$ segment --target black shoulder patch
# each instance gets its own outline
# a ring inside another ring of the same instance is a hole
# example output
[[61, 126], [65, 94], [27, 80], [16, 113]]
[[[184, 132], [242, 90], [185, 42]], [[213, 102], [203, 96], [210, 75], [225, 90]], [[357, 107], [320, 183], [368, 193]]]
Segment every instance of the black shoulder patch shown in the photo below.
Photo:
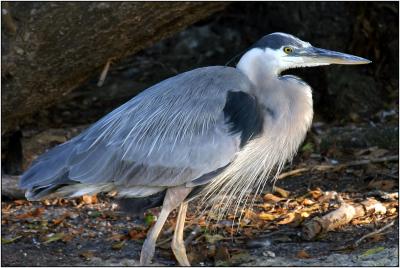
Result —
[[230, 131], [233, 133], [241, 133], [241, 146], [244, 146], [247, 142], [261, 133], [263, 126], [263, 118], [261, 110], [256, 98], [251, 95], [241, 91], [237, 92], [229, 91], [227, 95], [227, 99], [223, 111], [228, 124], [230, 124]]

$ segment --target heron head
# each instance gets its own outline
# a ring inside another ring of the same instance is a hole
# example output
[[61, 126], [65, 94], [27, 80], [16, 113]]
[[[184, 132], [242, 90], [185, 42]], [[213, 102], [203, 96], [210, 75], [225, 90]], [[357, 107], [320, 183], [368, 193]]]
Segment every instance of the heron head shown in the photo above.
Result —
[[333, 64], [345, 64], [349, 65], [362, 64], [366, 64], [372, 62], [366, 59], [348, 54], [337, 52], [315, 47], [309, 43], [301, 40], [293, 35], [278, 32], [276, 33], [268, 34], [255, 43], [250, 49], [257, 51], [271, 68], [275, 68], [278, 73], [287, 69], [303, 67], [309, 67]]

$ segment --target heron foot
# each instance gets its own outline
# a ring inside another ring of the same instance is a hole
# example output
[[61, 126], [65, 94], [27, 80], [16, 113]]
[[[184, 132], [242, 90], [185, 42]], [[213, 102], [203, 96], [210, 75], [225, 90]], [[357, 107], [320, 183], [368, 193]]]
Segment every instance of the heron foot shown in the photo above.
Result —
[[145, 266], [151, 264], [155, 251], [155, 244], [152, 240], [146, 239], [142, 247], [140, 259], [140, 265]]

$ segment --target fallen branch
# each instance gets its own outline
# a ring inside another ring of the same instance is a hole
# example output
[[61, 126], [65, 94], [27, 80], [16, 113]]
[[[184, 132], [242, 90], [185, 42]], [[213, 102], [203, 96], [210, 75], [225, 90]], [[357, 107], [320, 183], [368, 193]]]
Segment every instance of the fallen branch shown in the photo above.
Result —
[[346, 167], [356, 166], [369, 164], [372, 163], [380, 163], [385, 162], [398, 161], [399, 159], [398, 155], [392, 155], [394, 156], [390, 156], [372, 159], [368, 159], [352, 161], [347, 163], [335, 165], [318, 165], [310, 167], [301, 168], [282, 173], [278, 176], [278, 179], [282, 179], [288, 177], [300, 174], [304, 172], [311, 171], [325, 171], [333, 169], [339, 170]]
[[327, 214], [322, 217], [316, 217], [311, 220], [304, 225], [302, 231], [302, 237], [307, 240], [310, 240], [322, 233], [330, 231], [335, 229], [350, 222], [352, 219], [363, 216], [370, 213], [379, 213], [383, 214], [386, 213], [386, 209], [381, 203], [374, 199], [368, 199], [358, 204], [349, 204], [345, 202], [338, 196], [339, 201], [341, 205], [339, 208]]

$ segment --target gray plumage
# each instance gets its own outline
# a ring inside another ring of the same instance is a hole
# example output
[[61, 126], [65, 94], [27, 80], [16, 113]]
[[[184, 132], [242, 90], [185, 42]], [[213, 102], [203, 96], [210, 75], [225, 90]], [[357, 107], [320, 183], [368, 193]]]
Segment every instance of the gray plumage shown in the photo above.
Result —
[[123, 196], [146, 196], [163, 190], [167, 187], [190, 183], [203, 175], [225, 166], [231, 162], [240, 145], [240, 133], [231, 133], [224, 110], [228, 93], [237, 91], [250, 92], [252, 84], [244, 74], [236, 68], [216, 66], [197, 69], [184, 73], [163, 81], [145, 91], [104, 117], [77, 137], [52, 149], [37, 159], [22, 177], [20, 184], [21, 188], [28, 189], [27, 197], [33, 200], [43, 197], [43, 189], [53, 189], [68, 195], [75, 196], [87, 193], [116, 190]]

